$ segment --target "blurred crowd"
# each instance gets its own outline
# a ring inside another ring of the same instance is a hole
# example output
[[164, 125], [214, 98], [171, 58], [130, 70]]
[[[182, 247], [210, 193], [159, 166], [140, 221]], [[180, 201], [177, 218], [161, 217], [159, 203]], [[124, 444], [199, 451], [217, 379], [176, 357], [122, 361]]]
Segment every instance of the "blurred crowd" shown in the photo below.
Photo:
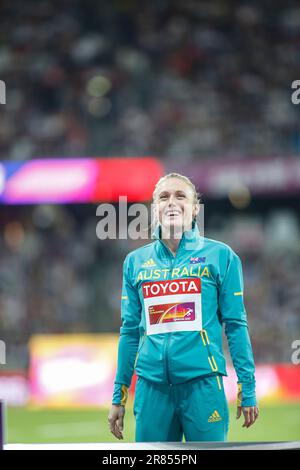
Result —
[[[241, 1], [153, 0], [149, 2], [134, 0], [5, 0], [0, 3], [0, 79], [6, 82], [6, 104], [0, 108], [0, 160], [24, 160], [39, 157], [157, 155], [169, 168], [178, 163], [214, 157], [229, 158], [300, 155], [300, 107], [291, 103], [291, 83], [300, 77], [300, 2], [256, 0]], [[102, 332], [118, 332], [120, 325], [120, 303], [122, 264], [126, 254], [144, 241], [109, 240], [101, 241], [96, 237], [96, 208], [85, 206], [1, 207], [0, 250], [0, 338], [7, 342], [8, 366], [26, 368], [28, 364], [28, 341], [34, 333]], [[234, 217], [219, 211], [207, 219], [205, 235], [226, 242], [238, 252], [243, 262], [245, 282], [245, 300], [255, 358], [258, 362], [290, 362], [292, 342], [299, 336], [300, 326], [299, 280], [300, 252], [299, 216], [292, 211], [277, 213], [270, 202], [273, 212], [266, 217], [257, 215]]]
[[[16, 210], [6, 209], [5, 223], [1, 232], [0, 255], [0, 338], [7, 343], [7, 363], [10, 368], [25, 368], [29, 365], [28, 342], [31, 336], [38, 333], [111, 332], [118, 333], [121, 325], [120, 310], [122, 263], [128, 252], [148, 241], [142, 240], [99, 240], [96, 236], [95, 206], [36, 206], [16, 214]], [[245, 283], [245, 301], [254, 355], [257, 362], [291, 362], [292, 343], [300, 332], [299, 266], [300, 262], [299, 228], [296, 215], [292, 212], [235, 219], [232, 215], [221, 216], [219, 212], [208, 218], [204, 235], [228, 243], [236, 250], [242, 259]], [[280, 241], [282, 227], [288, 231], [285, 244]]]
[[300, 77], [299, 45], [300, 41], [300, 7], [297, 1], [279, 1], [255, 0], [241, 1], [153, 0], [149, 2], [134, 0], [26, 0], [3, 0], [0, 5], [0, 79], [5, 81], [7, 89], [7, 104], [1, 108], [0, 159], [27, 159], [46, 156], [121, 155], [157, 155], [170, 162], [216, 156], [257, 156], [300, 153], [299, 107], [291, 103], [291, 83]]

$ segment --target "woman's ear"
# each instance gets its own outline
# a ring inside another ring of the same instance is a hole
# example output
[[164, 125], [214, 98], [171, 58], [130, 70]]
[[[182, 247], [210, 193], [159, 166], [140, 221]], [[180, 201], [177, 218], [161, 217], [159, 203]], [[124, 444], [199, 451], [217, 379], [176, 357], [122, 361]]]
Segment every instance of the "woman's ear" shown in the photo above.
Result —
[[193, 211], [193, 219], [196, 219], [197, 216], [200, 211], [200, 206], [199, 204], [195, 204]]

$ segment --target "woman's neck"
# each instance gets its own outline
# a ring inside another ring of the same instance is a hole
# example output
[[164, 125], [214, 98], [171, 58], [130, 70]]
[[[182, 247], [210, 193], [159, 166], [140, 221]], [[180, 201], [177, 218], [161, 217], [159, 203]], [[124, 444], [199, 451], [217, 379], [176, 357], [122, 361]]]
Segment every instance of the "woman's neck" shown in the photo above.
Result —
[[170, 229], [164, 229], [162, 226], [161, 234], [161, 238], [164, 243], [165, 243], [175, 257], [180, 242], [182, 238], [184, 232], [191, 229], [192, 227], [192, 223], [191, 225], [183, 227], [178, 227], [174, 229], [174, 226], [170, 234]]
[[171, 238], [166, 239], [162, 238], [162, 240], [168, 247], [174, 256], [176, 256], [176, 253], [181, 239], [169, 239]]
[[164, 230], [164, 228], [162, 228], [162, 232], [161, 234], [163, 242], [165, 243], [173, 254], [175, 257], [180, 242], [183, 235], [183, 229], [181, 226], [180, 228], [176, 228], [168, 229]]

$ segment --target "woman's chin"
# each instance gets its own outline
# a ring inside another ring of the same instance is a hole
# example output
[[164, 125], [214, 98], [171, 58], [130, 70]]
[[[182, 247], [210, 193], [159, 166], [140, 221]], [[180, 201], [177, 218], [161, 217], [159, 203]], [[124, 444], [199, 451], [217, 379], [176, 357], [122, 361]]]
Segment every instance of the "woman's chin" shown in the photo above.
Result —
[[165, 228], [174, 231], [181, 231], [182, 233], [184, 226], [183, 227], [183, 222], [182, 220], [178, 220], [174, 219], [175, 220], [168, 220], [164, 221], [164, 224], [163, 224]]

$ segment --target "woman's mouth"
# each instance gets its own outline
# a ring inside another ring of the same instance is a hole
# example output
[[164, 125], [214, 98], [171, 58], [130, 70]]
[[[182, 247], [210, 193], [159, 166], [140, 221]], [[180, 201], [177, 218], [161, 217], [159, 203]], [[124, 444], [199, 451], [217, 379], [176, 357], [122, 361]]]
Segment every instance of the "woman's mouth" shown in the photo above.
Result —
[[181, 215], [182, 214], [178, 211], [167, 211], [166, 214], [167, 217], [173, 218]]

